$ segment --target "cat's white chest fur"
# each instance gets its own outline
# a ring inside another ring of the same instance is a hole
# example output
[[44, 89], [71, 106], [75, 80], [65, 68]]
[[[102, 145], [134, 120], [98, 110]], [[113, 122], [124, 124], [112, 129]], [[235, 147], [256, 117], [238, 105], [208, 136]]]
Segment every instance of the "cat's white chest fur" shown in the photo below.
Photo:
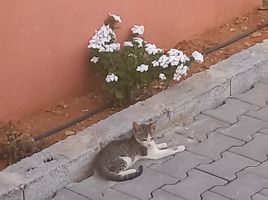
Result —
[[122, 159], [126, 162], [126, 169], [130, 168], [134, 163], [140, 159], [140, 156], [135, 156], [134, 160], [133, 160], [129, 157], [119, 157]]

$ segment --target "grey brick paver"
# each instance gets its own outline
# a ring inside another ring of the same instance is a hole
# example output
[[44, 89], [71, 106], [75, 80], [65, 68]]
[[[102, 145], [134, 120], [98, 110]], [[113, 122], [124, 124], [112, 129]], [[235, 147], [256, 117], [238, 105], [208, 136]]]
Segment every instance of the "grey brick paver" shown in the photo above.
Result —
[[253, 194], [252, 200], [268, 200], [268, 197], [261, 194], [255, 194], [254, 196]]
[[51, 200], [92, 200], [83, 196], [73, 192], [65, 188], [64, 188], [55, 194], [57, 195]]
[[121, 191], [142, 200], [146, 200], [150, 198], [151, 196], [151, 192], [155, 190], [161, 186], [165, 184], [172, 184], [177, 182], [178, 180], [170, 176], [165, 175], [152, 169], [146, 168], [144, 168], [144, 171], [142, 175], [132, 180], [119, 183], [118, 183], [112, 187], [114, 189], [118, 191]]
[[268, 147], [268, 136], [260, 133], [256, 133], [253, 137], [254, 139], [241, 147], [234, 147], [230, 149], [230, 151], [258, 161], [261, 162], [265, 161], [267, 159]]
[[268, 127], [268, 123], [254, 118], [247, 116], [243, 115], [238, 118], [239, 120], [238, 122], [227, 128], [219, 129], [216, 131], [219, 133], [229, 136], [246, 141], [247, 142], [253, 139], [252, 135], [262, 129], [266, 127]]
[[261, 190], [261, 191], [256, 194], [255, 193], [252, 197], [252, 200], [268, 200], [268, 189], [266, 188], [264, 189]]
[[193, 154], [189, 152], [185, 151], [180, 153], [179, 153], [172, 159], [162, 164], [157, 165], [153, 165], [150, 167], [165, 174], [175, 177], [179, 180], [181, 180], [187, 177], [186, 171], [187, 172], [202, 163], [208, 163], [213, 162], [209, 159], [195, 154]]
[[268, 179], [268, 161], [266, 161], [264, 162], [258, 166], [256, 167], [251, 167], [246, 169], [245, 171], [247, 172], [263, 178]]
[[111, 181], [107, 181], [100, 178], [96, 176], [92, 176], [78, 183], [74, 183], [66, 187], [68, 189], [84, 196], [91, 198], [92, 200], [96, 200], [101, 198], [103, 193], [116, 183], [116, 182]]
[[222, 127], [227, 127], [230, 125], [227, 123], [201, 114], [197, 116], [195, 121], [191, 124], [189, 126], [178, 128], [177, 127], [176, 132], [180, 134], [185, 135], [188, 137], [193, 138], [199, 141], [199, 142], [204, 140], [207, 138], [207, 134], [214, 131], [219, 128]]
[[252, 174], [247, 173], [243, 171], [238, 173], [238, 178], [227, 185], [225, 186], [217, 186], [211, 189], [211, 191], [212, 191], [228, 198], [235, 200], [251, 200], [251, 198], [249, 198], [264, 187], [268, 185], [268, 180], [256, 176]]
[[221, 196], [220, 195], [210, 191], [207, 191], [205, 192], [201, 195], [203, 199], [204, 200], [231, 200], [225, 197]]
[[160, 189], [153, 192], [153, 198], [150, 200], [185, 200], [185, 199], [178, 197], [174, 195], [163, 190]]
[[222, 178], [230, 181], [235, 179], [236, 175], [235, 174], [244, 168], [250, 166], [257, 166], [259, 163], [250, 159], [246, 158], [230, 152], [225, 152], [221, 155], [224, 157], [210, 164], [204, 164], [199, 166], [198, 169], [200, 169], [204, 171]]
[[213, 110], [209, 110], [204, 112], [203, 113], [209, 116], [214, 117], [228, 123], [232, 124], [236, 122], [237, 122], [237, 118], [241, 115], [249, 111], [253, 110], [257, 110], [259, 107], [237, 100], [233, 99], [227, 99], [225, 104]]
[[262, 79], [258, 82], [265, 84], [267, 84], [268, 86], [268, 78], [264, 78]]
[[260, 194], [264, 195], [268, 197], [268, 187], [265, 188], [260, 191]]
[[[235, 95], [234, 98], [256, 105], [260, 107], [264, 107], [267, 103], [266, 103], [268, 100], [268, 86], [267, 84], [259, 83], [255, 84], [254, 83], [254, 88], [242, 94]], [[266, 91], [267, 91], [267, 92], [263, 92]]]
[[198, 143], [198, 141], [196, 140], [183, 135], [176, 133], [176, 131], [178, 128], [177, 126], [168, 129], [163, 132], [162, 131], [162, 136], [161, 138], [157, 138], [156, 143], [160, 143], [164, 142], [168, 144], [169, 147], [172, 147], [180, 145], [190, 146], [190, 145]]
[[220, 154], [228, 149], [233, 146], [240, 146], [244, 144], [244, 142], [227, 136], [214, 132], [213, 132], [208, 135], [208, 139], [198, 144], [190, 146], [187, 150], [189, 151], [208, 158], [214, 160], [221, 158], [221, 156]]
[[266, 106], [257, 111], [251, 111], [247, 113], [247, 115], [260, 119], [264, 121], [268, 122], [268, 106]]
[[97, 200], [139, 200], [136, 198], [132, 197], [128, 195], [112, 189], [110, 189], [106, 190], [103, 194], [103, 196], [99, 199]]
[[186, 199], [189, 200], [200, 200], [201, 194], [215, 185], [223, 185], [227, 183], [228, 182], [224, 180], [208, 174], [195, 169], [191, 171], [190, 171], [188, 177], [182, 181], [174, 185], [167, 185], [161, 188], [164, 190], [169, 192]]
[[268, 135], [268, 128], [266, 129], [264, 129], [260, 130], [260, 134], [261, 133]]

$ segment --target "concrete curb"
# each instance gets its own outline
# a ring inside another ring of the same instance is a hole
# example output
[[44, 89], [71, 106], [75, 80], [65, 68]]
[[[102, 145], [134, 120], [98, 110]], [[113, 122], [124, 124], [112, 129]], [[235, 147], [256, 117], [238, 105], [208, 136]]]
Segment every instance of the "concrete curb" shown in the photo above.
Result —
[[46, 149], [11, 166], [0, 172], [0, 200], [41, 200], [51, 198], [55, 193], [59, 189], [74, 181], [79, 181], [91, 174], [91, 162], [101, 145], [118, 138], [125, 137], [131, 130], [132, 121], [142, 122], [157, 121], [158, 125], [158, 131], [160, 131], [175, 121], [179, 121], [186, 124], [192, 117], [205, 110], [214, 108], [222, 104], [225, 99], [231, 95], [244, 91], [250, 88], [254, 82], [268, 76], [268, 39], [264, 42], [239, 53], [215, 65], [209, 70], [199, 73], [177, 85], [154, 96], [143, 102], [139, 102], [122, 111], [111, 116], [77, 134], [55, 144]]

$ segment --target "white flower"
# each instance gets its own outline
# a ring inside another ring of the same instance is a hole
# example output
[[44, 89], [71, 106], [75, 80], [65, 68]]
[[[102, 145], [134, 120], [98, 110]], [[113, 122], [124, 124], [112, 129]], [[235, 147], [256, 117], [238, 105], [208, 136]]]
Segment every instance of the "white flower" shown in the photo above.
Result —
[[112, 49], [116, 51], [116, 50], [120, 50], [120, 43], [113, 43], [109, 45]]
[[204, 57], [203, 56], [200, 52], [196, 51], [195, 50], [192, 54], [192, 58], [193, 57], [195, 61], [202, 63], [204, 61]]
[[99, 52], [112, 52], [120, 50], [120, 43], [110, 43], [112, 44], [107, 44], [102, 46], [99, 48]]
[[116, 36], [114, 32], [110, 27], [109, 25], [102, 25], [100, 29], [97, 31], [95, 31], [95, 34], [89, 42], [88, 48], [98, 49], [100, 53], [101, 52], [112, 52], [120, 49], [120, 44], [118, 43], [109, 43], [113, 40], [116, 41]]
[[99, 57], [93, 56], [95, 57], [92, 57], [90, 61], [93, 63], [97, 63], [99, 61]]
[[169, 56], [169, 62], [171, 66], [175, 66], [179, 65], [180, 61], [180, 56], [176, 55], [171, 55], [173, 56]]
[[176, 73], [174, 73], [173, 76], [173, 80], [175, 81], [179, 81], [181, 79], [181, 75]]
[[183, 53], [183, 52], [177, 49], [170, 49], [167, 53], [171, 56], [176, 56], [184, 54]]
[[121, 23], [122, 21], [120, 16], [113, 14], [109, 13], [109, 16], [113, 17], [114, 21]]
[[178, 57], [180, 57], [180, 62], [183, 63], [184, 63], [190, 60], [188, 56], [187, 55], [183, 53], [184, 54], [182, 54]]
[[184, 66], [182, 70], [182, 74], [186, 75], [188, 70], [188, 66]]
[[125, 47], [133, 47], [133, 43], [130, 41], [125, 41], [124, 44]]
[[146, 44], [145, 46], [146, 48], [145, 49], [149, 55], [154, 55], [159, 52], [163, 52], [163, 50], [159, 48], [157, 48], [155, 44]]
[[114, 75], [116, 74], [111, 73], [107, 75], [105, 79], [105, 80], [107, 83], [111, 82], [115, 82], [113, 81], [117, 82], [118, 80], [118, 76]]
[[177, 67], [175, 73], [178, 74], [184, 75], [187, 74], [188, 68], [188, 66], [185, 66], [181, 64], [181, 65]]
[[159, 66], [159, 62], [156, 60], [151, 62], [153, 66], [154, 67], [155, 67]]
[[169, 57], [165, 55], [162, 55], [159, 59], [158, 61], [160, 66], [164, 68], [167, 68], [169, 64]]
[[160, 72], [159, 77], [161, 80], [166, 80], [166, 78], [165, 74], [161, 73]]
[[144, 42], [142, 38], [136, 37], [133, 38], [134, 42], [138, 44], [138, 47], [143, 47], [143, 42]]
[[134, 25], [131, 29], [132, 33], [135, 34], [142, 35], [144, 32], [144, 26], [142, 25]]
[[143, 72], [148, 71], [149, 66], [144, 64], [140, 64], [142, 65], [137, 66], [136, 71]]

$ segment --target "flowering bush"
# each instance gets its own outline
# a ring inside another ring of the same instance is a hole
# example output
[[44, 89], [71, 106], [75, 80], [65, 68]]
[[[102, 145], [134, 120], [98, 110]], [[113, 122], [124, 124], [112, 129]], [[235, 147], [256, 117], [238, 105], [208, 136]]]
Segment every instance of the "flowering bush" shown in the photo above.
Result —
[[97, 30], [89, 42], [88, 47], [91, 51], [92, 56], [90, 61], [96, 65], [96, 69], [102, 73], [105, 77], [106, 84], [105, 87], [118, 103], [122, 103], [133, 98], [144, 88], [156, 80], [164, 81], [169, 80], [179, 81], [182, 77], [186, 75], [190, 64], [194, 61], [203, 62], [203, 55], [195, 50], [190, 57], [189, 57], [181, 51], [177, 49], [171, 49], [166, 52], [152, 44], [144, 40], [142, 36], [145, 30], [143, 25], [134, 25], [131, 29], [132, 34], [130, 36], [128, 40], [123, 43], [123, 46], [118, 42], [114, 31], [117, 24], [122, 22], [120, 16], [109, 14], [108, 18], [98, 31]]

